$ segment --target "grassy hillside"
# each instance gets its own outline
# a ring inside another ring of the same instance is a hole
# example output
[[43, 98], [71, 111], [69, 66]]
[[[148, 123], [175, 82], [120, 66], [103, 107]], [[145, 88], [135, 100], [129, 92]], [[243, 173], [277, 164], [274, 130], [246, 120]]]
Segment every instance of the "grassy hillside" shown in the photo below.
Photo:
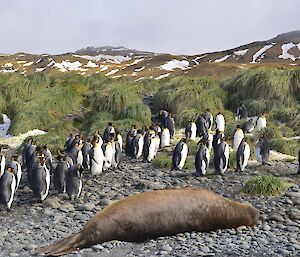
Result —
[[292, 70], [272, 69], [263, 69], [247, 70], [228, 80], [220, 82], [207, 78], [200, 78], [192, 79], [181, 77], [166, 78], [161, 80], [146, 79], [138, 82], [122, 79], [112, 79], [96, 74], [86, 77], [74, 73], [45, 75], [41, 73], [26, 76], [15, 74], [0, 74], [0, 113], [6, 113], [12, 120], [12, 125], [9, 132], [16, 135], [34, 129], [41, 129], [49, 132], [36, 138], [41, 144], [46, 142], [54, 149], [62, 147], [65, 140], [69, 133], [83, 133], [90, 136], [96, 129], [102, 131], [111, 120], [124, 136], [131, 125], [146, 126], [151, 125], [151, 113], [149, 107], [143, 103], [143, 95], [148, 94], [154, 95], [155, 106], [157, 111], [164, 109], [173, 113], [178, 126], [184, 127], [187, 120], [195, 118], [208, 107], [214, 116], [220, 111], [225, 114], [227, 136], [231, 135], [238, 123], [234, 120], [234, 114], [239, 103], [243, 102], [248, 108], [250, 116], [266, 113], [269, 128], [262, 132], [269, 135], [272, 149], [295, 155], [299, 146], [295, 140], [285, 140], [299, 134], [300, 122], [300, 69]]

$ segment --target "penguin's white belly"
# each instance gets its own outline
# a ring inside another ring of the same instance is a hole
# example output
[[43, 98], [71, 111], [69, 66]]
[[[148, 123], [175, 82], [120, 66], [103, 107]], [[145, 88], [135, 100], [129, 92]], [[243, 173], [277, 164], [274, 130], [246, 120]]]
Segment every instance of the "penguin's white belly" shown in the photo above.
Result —
[[46, 183], [46, 188], [45, 195], [44, 193], [41, 197], [42, 202], [47, 196], [49, 191], [50, 185], [50, 173], [45, 164], [44, 166], [43, 166], [46, 173], [45, 181]]
[[14, 175], [12, 175], [12, 179], [11, 188], [10, 187], [11, 191], [10, 198], [7, 204], [8, 209], [10, 209], [11, 205], [13, 201], [14, 193], [15, 195], [16, 184], [16, 180]]
[[258, 147], [254, 147], [254, 152], [256, 159], [258, 162], [262, 163], [262, 157], [260, 153], [260, 148]]
[[149, 148], [149, 153], [147, 159], [149, 162], [152, 161], [155, 156], [156, 152], [155, 154], [156, 144], [154, 139], [151, 139], [150, 145]]
[[221, 131], [225, 131], [225, 122], [224, 117], [219, 115], [219, 116], [216, 117], [216, 128], [220, 130]]
[[122, 152], [122, 137], [119, 133], [117, 137], [118, 141], [118, 142], [120, 146]]
[[190, 139], [192, 140], [196, 140], [196, 134], [197, 128], [195, 123], [193, 122], [191, 126], [191, 135]]
[[238, 148], [240, 144], [244, 137], [244, 133], [241, 131], [236, 131], [234, 135], [233, 146], [233, 150], [236, 151], [237, 151]]
[[17, 167], [18, 167], [17, 174], [16, 189], [17, 190], [19, 186], [20, 180], [21, 182], [22, 172], [21, 166], [18, 162]]
[[4, 174], [6, 162], [5, 160], [5, 156], [3, 155], [1, 155], [0, 171], [0, 177]]
[[113, 155], [112, 147], [107, 147], [105, 152], [104, 161], [103, 169], [107, 169], [111, 167]]
[[154, 148], [155, 153], [155, 157], [159, 149], [160, 143], [160, 139], [161, 138], [157, 137], [155, 139], [154, 137], [155, 146], [155, 150]]
[[101, 148], [101, 147], [100, 148], [99, 146], [93, 149], [94, 153], [93, 159], [92, 157], [91, 159], [91, 165], [90, 170], [92, 175], [94, 176], [100, 174], [102, 172], [104, 159], [103, 152]]
[[241, 171], [245, 171], [244, 170], [248, 163], [248, 161], [250, 157], [250, 148], [248, 144], [246, 142], [243, 154], [244, 156], [244, 162], [242, 163], [240, 159], [240, 163]]
[[259, 117], [257, 121], [257, 124], [256, 129], [259, 130], [260, 130], [266, 127], [266, 119], [264, 118]]
[[161, 136], [161, 145], [162, 149], [164, 147], [166, 147], [170, 145], [170, 133], [168, 129], [164, 129]]
[[187, 157], [188, 151], [187, 145], [185, 144], [183, 144], [183, 147], [181, 153], [181, 157], [178, 167], [179, 165], [180, 170], [181, 169], [183, 168]]
[[76, 161], [76, 163], [82, 165], [83, 163], [83, 155], [81, 150], [79, 150]]
[[229, 157], [229, 146], [227, 143], [225, 146], [224, 152], [225, 160], [225, 164], [224, 166], [223, 160], [224, 159], [220, 158], [220, 170], [222, 174], [226, 171], [228, 167]]
[[78, 191], [77, 198], [80, 196], [82, 189], [82, 183], [81, 178], [79, 182], [79, 187]]
[[210, 152], [212, 148], [213, 136], [212, 134], [208, 134], [208, 148], [209, 152]]
[[143, 150], [144, 140], [144, 136], [142, 136], [139, 138], [138, 145], [138, 150], [136, 158], [140, 158], [142, 156]]

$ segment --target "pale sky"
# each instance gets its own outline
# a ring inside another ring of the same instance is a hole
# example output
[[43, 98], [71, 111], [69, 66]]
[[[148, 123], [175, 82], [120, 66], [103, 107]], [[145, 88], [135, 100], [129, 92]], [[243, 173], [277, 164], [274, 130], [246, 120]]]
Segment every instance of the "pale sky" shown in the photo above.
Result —
[[294, 30], [300, 30], [300, 20], [299, 16], [300, 0], [161, 0], [0, 0], [0, 53], [28, 52], [33, 53], [48, 53], [53, 54], [69, 52], [88, 46], [123, 46], [140, 50], [178, 54], [196, 54], [228, 49], [251, 42], [270, 39], [281, 33], [288, 32]]

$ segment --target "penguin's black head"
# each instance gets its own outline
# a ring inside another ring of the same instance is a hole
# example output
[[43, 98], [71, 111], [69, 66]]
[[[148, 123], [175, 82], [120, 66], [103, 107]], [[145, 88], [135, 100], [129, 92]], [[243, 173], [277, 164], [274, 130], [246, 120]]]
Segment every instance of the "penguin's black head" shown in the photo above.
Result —
[[77, 170], [81, 176], [82, 172], [83, 174], [84, 169], [82, 165], [81, 164], [77, 164]]
[[182, 138], [181, 141], [185, 143], [187, 142], [187, 139], [186, 138]]
[[108, 122], [108, 126], [113, 126], [113, 123], [112, 122]]
[[14, 168], [12, 167], [8, 167], [7, 170], [8, 172], [13, 173], [14, 173]]

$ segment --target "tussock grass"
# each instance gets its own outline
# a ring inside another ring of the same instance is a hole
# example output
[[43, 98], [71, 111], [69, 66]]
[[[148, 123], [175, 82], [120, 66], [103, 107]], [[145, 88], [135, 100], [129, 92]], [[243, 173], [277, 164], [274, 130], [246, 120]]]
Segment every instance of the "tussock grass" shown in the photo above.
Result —
[[164, 169], [171, 170], [172, 166], [172, 156], [168, 156], [160, 153], [159, 152], [153, 160], [152, 159], [152, 164], [154, 167]]
[[163, 85], [155, 95], [155, 105], [160, 109], [165, 109], [175, 114], [177, 122], [179, 123], [179, 126], [183, 127], [188, 119], [195, 118], [197, 114], [201, 114], [206, 108], [210, 108], [213, 113], [224, 110], [224, 103], [226, 100], [226, 94], [221, 88], [218, 83], [210, 79], [203, 78], [197, 79], [191, 79], [179, 77], [176, 77], [171, 79]]
[[281, 180], [277, 178], [272, 175], [269, 175], [265, 176], [256, 176], [252, 178], [249, 179], [246, 183], [242, 191], [247, 194], [254, 195], [271, 195], [275, 196], [285, 191], [286, 187], [286, 185]]

